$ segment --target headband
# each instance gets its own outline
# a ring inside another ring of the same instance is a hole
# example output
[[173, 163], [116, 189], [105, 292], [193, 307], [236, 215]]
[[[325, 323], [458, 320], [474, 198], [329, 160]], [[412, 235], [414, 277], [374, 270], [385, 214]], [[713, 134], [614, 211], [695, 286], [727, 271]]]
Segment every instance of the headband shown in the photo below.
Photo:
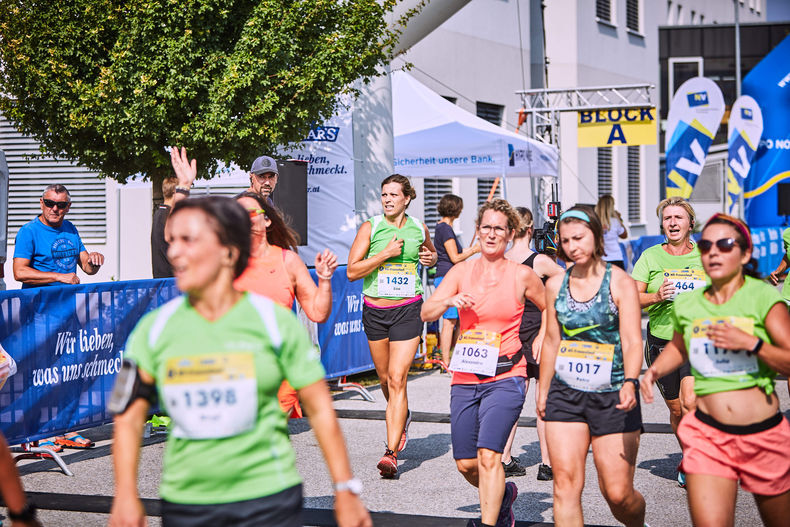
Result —
[[747, 225], [741, 220], [733, 216], [722, 213], [716, 213], [708, 220], [707, 224], [710, 224], [714, 220], [722, 220], [733, 225], [744, 237], [747, 243], [747, 248], [752, 250], [753, 246], [752, 239]]
[[590, 223], [590, 219], [587, 213], [577, 209], [573, 209], [565, 212], [559, 217], [560, 221], [562, 221], [570, 218], [574, 218], [579, 219], [589, 224]]

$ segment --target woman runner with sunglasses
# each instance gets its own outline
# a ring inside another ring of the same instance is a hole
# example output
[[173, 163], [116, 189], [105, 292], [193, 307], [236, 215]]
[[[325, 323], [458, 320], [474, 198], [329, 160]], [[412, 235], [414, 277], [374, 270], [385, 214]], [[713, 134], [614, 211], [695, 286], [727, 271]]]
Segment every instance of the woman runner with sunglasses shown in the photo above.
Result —
[[695, 380], [697, 409], [683, 418], [677, 431], [684, 450], [683, 469], [686, 473], [689, 504], [693, 525], [733, 526], [738, 480], [744, 490], [753, 494], [764, 524], [770, 526], [786, 526], [790, 513], [790, 425], [779, 411], [779, 401], [774, 390], [776, 372], [790, 374], [790, 316], [779, 293], [773, 287], [745, 274], [753, 248], [748, 226], [738, 218], [716, 213], [707, 223], [698, 242], [704, 268], [712, 285], [682, 295], [673, 305], [672, 318], [674, 333], [671, 341], [644, 375], [641, 390], [645, 402], [653, 402], [653, 383], [689, 360]]
[[544, 287], [538, 275], [528, 267], [505, 258], [505, 250], [523, 221], [506, 200], [494, 199], [480, 207], [476, 222], [481, 258], [465, 261], [453, 266], [435, 292], [424, 304], [421, 314], [424, 321], [435, 320], [449, 307], [457, 307], [460, 319], [460, 334], [450, 365], [453, 372], [450, 409], [452, 448], [458, 471], [479, 491], [481, 521], [469, 520], [468, 527], [485, 526], [512, 527], [515, 521], [512, 505], [517, 496], [516, 484], [506, 481], [501, 457], [509, 435], [520, 414], [525, 399], [527, 363], [519, 335], [522, 314], [526, 300], [534, 303], [540, 312], [545, 308]]
[[[695, 211], [687, 201], [680, 197], [671, 197], [660, 202], [656, 210], [666, 242], [656, 245], [645, 250], [637, 261], [632, 272], [632, 278], [636, 281], [641, 307], [647, 309], [649, 316], [644, 354], [647, 367], [653, 363], [670, 340], [673, 333], [670, 316], [673, 302], [678, 293], [705, 286], [707, 278], [704, 273], [698, 247], [691, 241], [691, 233], [695, 223]], [[689, 364], [685, 363], [674, 372], [658, 380], [659, 389], [670, 412], [670, 424], [675, 435], [681, 418], [695, 408], [694, 381]], [[685, 487], [685, 477], [678, 464], [677, 479], [679, 486]]]
[[360, 226], [349, 253], [347, 271], [348, 280], [352, 281], [363, 278], [363, 325], [383, 394], [387, 402], [385, 418], [387, 431], [385, 453], [376, 466], [383, 478], [394, 478], [398, 475], [397, 454], [405, 448], [411, 416], [409, 411], [406, 386], [409, 371], [420, 341], [423, 324], [420, 318], [423, 288], [417, 265], [432, 266], [437, 262], [437, 254], [431, 240], [429, 231], [422, 221], [406, 214], [406, 209], [417, 194], [407, 177], [394, 173], [381, 182], [381, 203], [384, 214], [373, 216]]
[[562, 275], [550, 278], [546, 286], [547, 308], [547, 326], [540, 367], [540, 395], [537, 412], [546, 422], [546, 434], [554, 479], [554, 518], [557, 525], [583, 525], [582, 498], [587, 451], [591, 445], [601, 491], [616, 519], [629, 527], [642, 527], [645, 514], [645, 499], [632, 487], [642, 424], [638, 393], [638, 377], [641, 366], [641, 337], [638, 293], [633, 280], [620, 268], [602, 260], [604, 249], [602, 225], [590, 206], [578, 205], [561, 214], [558, 224], [559, 257], [574, 264]]
[[[245, 192], [236, 197], [236, 201], [247, 210], [251, 221], [252, 246], [248, 265], [243, 274], [235, 280], [234, 287], [241, 291], [248, 291], [268, 297], [284, 307], [291, 309], [296, 298], [309, 319], [315, 322], [325, 322], [330, 315], [332, 303], [331, 278], [337, 266], [337, 256], [327, 249], [315, 256], [315, 266], [318, 282], [317, 287], [306, 266], [296, 252], [296, 235], [285, 223], [275, 207], [267, 204], [262, 196], [256, 193]], [[300, 418], [304, 416], [295, 390], [285, 380], [277, 394], [282, 410], [291, 418]]]

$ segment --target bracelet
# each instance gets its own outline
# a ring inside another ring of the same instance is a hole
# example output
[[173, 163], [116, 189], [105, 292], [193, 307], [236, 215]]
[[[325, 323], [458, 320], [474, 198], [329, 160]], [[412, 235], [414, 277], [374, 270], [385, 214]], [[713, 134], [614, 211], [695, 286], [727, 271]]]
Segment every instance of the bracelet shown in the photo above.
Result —
[[15, 513], [8, 508], [8, 517], [12, 522], [16, 521], [29, 523], [36, 519], [36, 506], [31, 504], [32, 503], [27, 502], [21, 511]]
[[327, 280], [331, 280], [332, 276], [332, 274], [331, 274], [328, 276], [324, 276], [316, 272], [316, 275], [321, 279]]
[[188, 196], [190, 195], [190, 188], [178, 186], [176, 186], [175, 191], [177, 193], [182, 194]]
[[755, 354], [754, 355], [758, 354], [762, 347], [764, 343], [762, 339], [758, 337], [758, 341], [757, 343], [751, 351], [751, 354]]
[[640, 387], [640, 383], [639, 379], [635, 378], [625, 378], [623, 382], [625, 383], [629, 382], [633, 383], [636, 390], [638, 391]]

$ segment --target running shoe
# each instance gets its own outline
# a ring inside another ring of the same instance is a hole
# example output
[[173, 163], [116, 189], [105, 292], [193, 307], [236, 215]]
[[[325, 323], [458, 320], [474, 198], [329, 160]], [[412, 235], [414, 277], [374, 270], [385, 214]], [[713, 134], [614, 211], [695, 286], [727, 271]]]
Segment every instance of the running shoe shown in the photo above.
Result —
[[512, 506], [518, 494], [517, 486], [512, 482], [507, 482], [505, 486], [505, 490], [499, 514], [496, 525], [496, 527], [514, 527], [515, 523], [515, 516], [512, 509]]
[[410, 411], [411, 410], [407, 410], [407, 416], [401, 439], [398, 448], [397, 452], [401, 452], [405, 447], [409, 440], [408, 431], [412, 419], [412, 415]]
[[538, 470], [537, 476], [537, 480], [542, 481], [553, 481], [553, 472], [551, 466], [543, 464], [540, 464]]
[[380, 474], [383, 478], [392, 479], [396, 477], [398, 473], [397, 460], [396, 454], [392, 450], [386, 449], [384, 455], [377, 464]]
[[517, 458], [511, 458], [511, 462], [506, 464], [503, 462], [502, 464], [504, 469], [505, 477], [513, 477], [524, 476], [526, 473], [526, 469], [519, 463]]

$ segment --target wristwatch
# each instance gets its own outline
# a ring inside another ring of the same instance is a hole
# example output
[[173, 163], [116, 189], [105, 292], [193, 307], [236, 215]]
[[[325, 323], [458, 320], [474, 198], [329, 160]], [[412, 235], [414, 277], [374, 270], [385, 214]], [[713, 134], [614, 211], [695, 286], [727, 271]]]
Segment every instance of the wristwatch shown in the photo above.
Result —
[[363, 489], [362, 483], [358, 478], [353, 478], [347, 481], [339, 482], [335, 483], [334, 488], [335, 492], [348, 491], [358, 496], [360, 495]]
[[640, 383], [639, 379], [635, 378], [625, 378], [623, 383], [629, 382], [633, 383], [636, 390], [638, 391], [640, 387]]
[[36, 518], [36, 512], [37, 508], [29, 502], [27, 502], [21, 511], [14, 513], [9, 507], [8, 512], [8, 518], [12, 521], [24, 522], [26, 523], [34, 521]]
[[177, 193], [182, 194], [188, 196], [190, 195], [190, 188], [188, 187], [180, 186], [176, 186], [175, 191]]

